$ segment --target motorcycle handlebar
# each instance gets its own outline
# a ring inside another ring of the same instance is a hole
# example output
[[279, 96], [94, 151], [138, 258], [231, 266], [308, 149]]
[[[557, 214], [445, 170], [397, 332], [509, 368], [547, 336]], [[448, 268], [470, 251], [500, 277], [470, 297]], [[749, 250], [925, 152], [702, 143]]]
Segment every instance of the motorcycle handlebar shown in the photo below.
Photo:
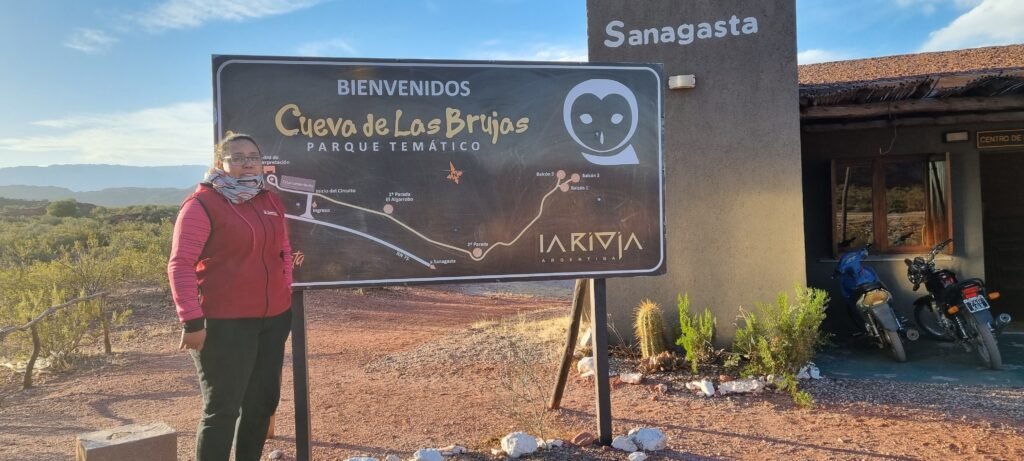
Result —
[[947, 245], [953, 241], [953, 239], [948, 239], [936, 245], [931, 251], [928, 258], [927, 262], [929, 263], [933, 262], [938, 253], [942, 251]]

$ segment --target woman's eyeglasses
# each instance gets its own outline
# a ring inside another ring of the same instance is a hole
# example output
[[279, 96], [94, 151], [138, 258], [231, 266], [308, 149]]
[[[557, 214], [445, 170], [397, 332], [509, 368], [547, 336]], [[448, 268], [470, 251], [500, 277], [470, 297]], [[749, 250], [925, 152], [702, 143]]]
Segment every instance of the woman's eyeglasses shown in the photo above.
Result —
[[240, 165], [246, 163], [257, 163], [261, 162], [261, 156], [237, 156], [239, 157], [231, 156], [223, 157], [223, 160], [228, 162], [233, 165]]

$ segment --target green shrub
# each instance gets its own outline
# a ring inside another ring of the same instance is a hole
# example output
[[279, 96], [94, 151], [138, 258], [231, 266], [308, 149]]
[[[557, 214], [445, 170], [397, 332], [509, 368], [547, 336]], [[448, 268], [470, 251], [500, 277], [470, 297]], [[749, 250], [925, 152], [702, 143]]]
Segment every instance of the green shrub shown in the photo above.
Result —
[[757, 312], [745, 312], [741, 314], [742, 325], [738, 323], [733, 350], [747, 358], [748, 362], [741, 372], [746, 376], [776, 375], [783, 380], [784, 386], [800, 406], [809, 406], [812, 402], [809, 395], [797, 389], [795, 377], [800, 368], [808, 364], [819, 347], [825, 344], [827, 338], [820, 330], [820, 326], [825, 317], [825, 309], [828, 302], [827, 292], [819, 289], [796, 286], [796, 304], [791, 304], [788, 295], [784, 292], [779, 294], [775, 303], [757, 303]]
[[640, 345], [642, 359], [644, 359], [655, 356], [667, 350], [664, 338], [664, 321], [662, 312], [660, 306], [656, 303], [645, 298], [638, 306], [635, 313], [635, 320], [634, 325], [635, 335]]
[[690, 315], [690, 301], [687, 294], [677, 297], [677, 303], [681, 333], [680, 337], [676, 340], [676, 344], [684, 348], [686, 355], [686, 359], [691, 365], [692, 372], [697, 373], [699, 364], [705, 364], [710, 363], [714, 360], [715, 354], [713, 342], [716, 325], [715, 317], [706, 307], [701, 315]]
[[47, 207], [47, 214], [56, 217], [76, 217], [79, 213], [78, 203], [73, 199], [65, 199], [63, 200], [58, 200], [50, 203]]
[[[80, 305], [61, 310], [36, 324], [40, 339], [40, 357], [69, 357], [77, 352], [80, 345], [87, 336], [90, 329], [98, 319], [98, 300], [90, 300]], [[41, 289], [25, 292], [21, 301], [14, 305], [14, 310], [22, 314], [21, 324], [43, 312], [47, 308], [64, 303], [74, 297], [53, 286], [50, 290]], [[31, 337], [26, 331], [11, 336], [7, 339], [9, 348], [6, 352], [14, 357], [25, 358], [31, 351]]]
[[[145, 207], [137, 209], [109, 209], [103, 211], [119, 218], [106, 220], [89, 215], [79, 217], [33, 216], [0, 219], [0, 327], [21, 326], [48, 308], [84, 294], [117, 290], [138, 285], [167, 284], [166, 267], [173, 228], [173, 223], [166, 209]], [[100, 300], [96, 299], [68, 308], [40, 322], [38, 329], [44, 354], [71, 357], [82, 346], [97, 338], [104, 323], [116, 327], [126, 320], [131, 311], [107, 306], [105, 310], [106, 321], [100, 317]], [[0, 345], [0, 359], [24, 359], [31, 351], [31, 337], [26, 331], [8, 335]], [[66, 214], [58, 209], [55, 214]]]

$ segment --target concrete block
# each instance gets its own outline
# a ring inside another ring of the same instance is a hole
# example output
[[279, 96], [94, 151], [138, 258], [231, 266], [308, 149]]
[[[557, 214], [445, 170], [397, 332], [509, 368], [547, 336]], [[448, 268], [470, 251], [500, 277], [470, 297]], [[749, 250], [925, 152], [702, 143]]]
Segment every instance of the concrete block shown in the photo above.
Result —
[[76, 447], [76, 461], [176, 461], [177, 455], [176, 433], [174, 429], [162, 422], [144, 424], [135, 424], [78, 435]]

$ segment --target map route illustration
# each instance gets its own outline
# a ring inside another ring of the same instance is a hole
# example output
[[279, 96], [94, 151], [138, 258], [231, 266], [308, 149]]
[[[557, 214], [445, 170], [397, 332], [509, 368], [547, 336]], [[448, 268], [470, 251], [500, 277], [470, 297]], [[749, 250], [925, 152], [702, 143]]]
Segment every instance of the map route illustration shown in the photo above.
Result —
[[387, 218], [430, 244], [464, 254], [474, 261], [483, 261], [491, 251], [498, 247], [511, 247], [542, 217], [547, 199], [557, 191], [568, 192], [571, 184], [579, 183], [581, 177], [577, 172], [570, 176], [563, 170], [559, 170], [556, 174], [556, 184], [541, 199], [537, 214], [514, 238], [506, 242], [495, 242], [489, 245], [486, 251], [476, 248], [469, 250], [438, 241], [423, 234], [407, 224], [391, 215], [393, 208], [391, 204], [385, 205], [384, 212], [341, 201], [316, 192], [307, 191], [285, 187], [281, 182], [276, 174], [267, 175], [266, 181], [281, 191], [289, 192], [306, 196], [306, 211], [300, 215], [285, 214], [286, 218], [318, 225], [322, 225], [354, 234], [395, 250], [401, 254], [433, 270], [437, 269], [435, 265], [392, 243], [358, 230], [314, 218], [311, 212], [313, 198], [317, 197], [342, 206]]

